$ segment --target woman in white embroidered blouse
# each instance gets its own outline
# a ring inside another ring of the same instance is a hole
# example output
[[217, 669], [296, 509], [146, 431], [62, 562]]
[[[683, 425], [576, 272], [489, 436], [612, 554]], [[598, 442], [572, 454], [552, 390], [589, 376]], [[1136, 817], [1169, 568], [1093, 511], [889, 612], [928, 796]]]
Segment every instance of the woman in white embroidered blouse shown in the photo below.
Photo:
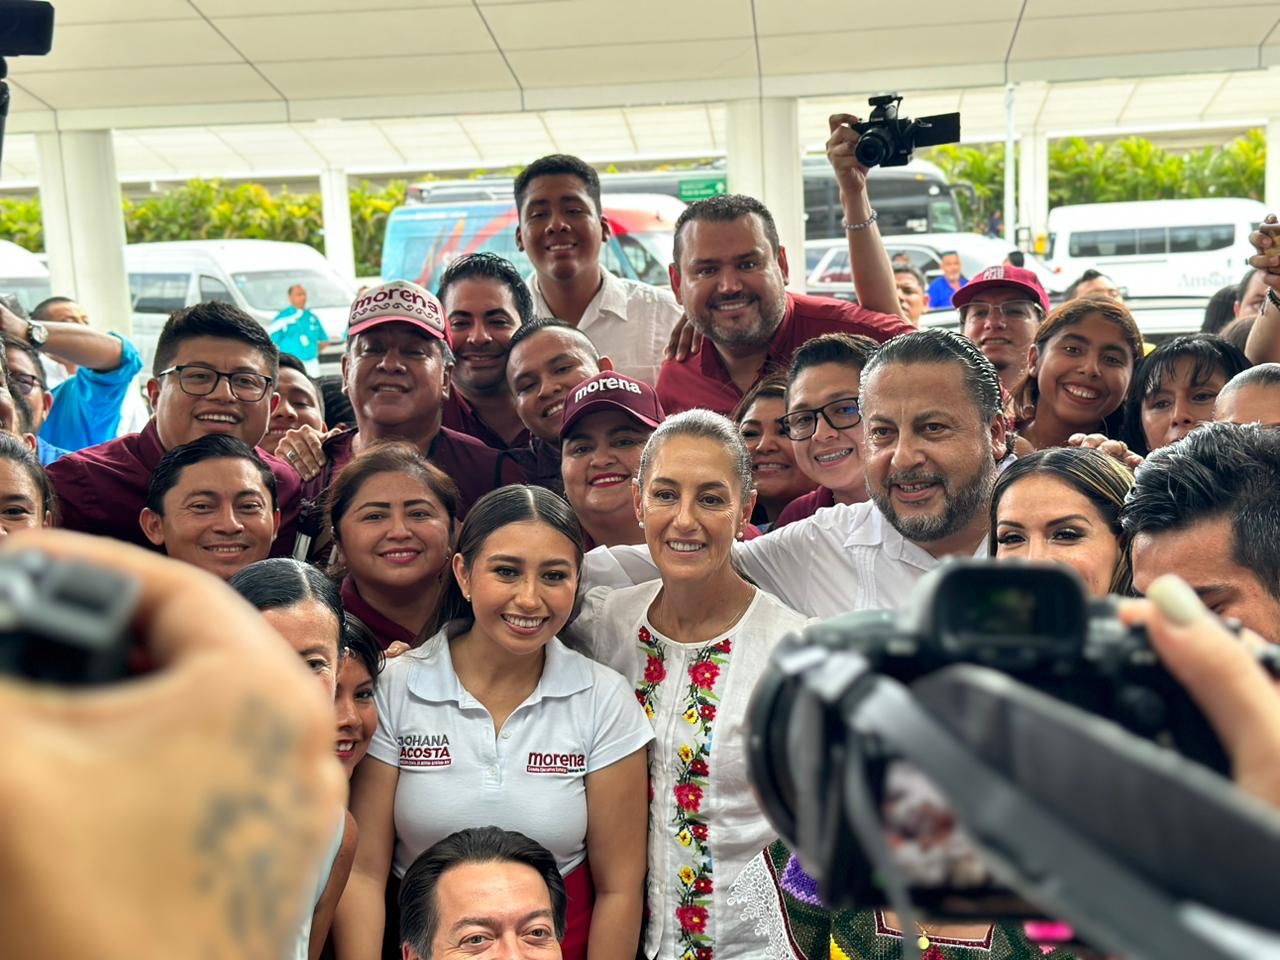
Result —
[[650, 438], [642, 456], [635, 491], [635, 508], [662, 581], [623, 589], [591, 590], [571, 631], [580, 648], [627, 676], [657, 735], [650, 751], [648, 914], [644, 955], [665, 960], [726, 960], [758, 956], [762, 939], [740, 908], [726, 903], [731, 882], [756, 853], [776, 836], [758, 806], [748, 783], [745, 744], [747, 703], [774, 646], [786, 634], [804, 627], [807, 619], [746, 581], [731, 565], [732, 545], [750, 519], [755, 499], [749, 453], [731, 420], [707, 410], [691, 410], [667, 419]]

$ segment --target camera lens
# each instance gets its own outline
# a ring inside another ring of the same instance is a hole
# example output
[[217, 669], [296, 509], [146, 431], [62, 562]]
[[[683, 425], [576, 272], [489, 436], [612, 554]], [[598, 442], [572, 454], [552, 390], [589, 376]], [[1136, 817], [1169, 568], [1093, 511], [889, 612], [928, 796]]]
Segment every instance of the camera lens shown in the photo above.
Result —
[[873, 167], [881, 164], [892, 155], [893, 145], [890, 139], [882, 130], [871, 130], [861, 137], [855, 146], [855, 156], [860, 163], [867, 167]]

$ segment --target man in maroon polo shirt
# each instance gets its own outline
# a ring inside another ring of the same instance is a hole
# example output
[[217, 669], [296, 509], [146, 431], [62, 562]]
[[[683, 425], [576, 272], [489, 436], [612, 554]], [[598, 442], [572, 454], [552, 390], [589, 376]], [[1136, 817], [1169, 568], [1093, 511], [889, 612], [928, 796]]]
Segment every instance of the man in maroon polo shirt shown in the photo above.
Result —
[[503, 258], [485, 251], [457, 258], [444, 273], [436, 294], [445, 311], [450, 346], [454, 355], [450, 393], [444, 405], [443, 426], [480, 440], [497, 451], [527, 446], [530, 436], [519, 416], [505, 373], [511, 337], [520, 326], [533, 320], [533, 297], [513, 264]]
[[914, 329], [902, 318], [888, 258], [880, 248], [884, 277], [882, 302], [862, 306], [839, 300], [791, 294], [784, 289], [788, 279], [788, 262], [771, 214], [758, 200], [740, 195], [722, 195], [693, 203], [682, 213], [675, 226], [674, 261], [670, 270], [673, 291], [704, 341], [699, 352], [682, 362], [671, 358], [663, 363], [657, 386], [659, 398], [668, 415], [699, 406], [729, 415], [749, 389], [766, 373], [785, 371], [796, 348], [817, 335], [838, 332], [867, 335], [879, 342]]
[[[280, 353], [261, 324], [231, 304], [209, 301], [177, 311], [167, 321], [158, 340], [148, 394], [155, 415], [141, 431], [63, 456], [47, 468], [58, 494], [62, 527], [114, 538], [156, 550], [139, 527], [138, 516], [145, 505], [152, 474], [166, 451], [210, 434], [226, 434], [255, 447], [265, 435], [272, 410], [278, 400], [273, 391]], [[260, 448], [255, 451], [275, 476], [281, 520], [280, 532], [271, 550], [275, 556], [291, 553], [301, 499], [299, 476], [288, 464]]]
[[409, 281], [394, 281], [366, 290], [352, 305], [349, 319], [347, 349], [342, 361], [344, 388], [352, 404], [357, 427], [333, 434], [321, 443], [314, 429], [301, 427], [288, 433], [277, 449], [304, 472], [304, 495], [313, 502], [318, 501], [334, 475], [356, 454], [379, 440], [393, 439], [411, 442], [458, 484], [460, 516], [482, 495], [504, 484], [524, 482], [524, 475], [511, 458], [468, 436], [442, 426], [443, 407], [452, 386], [445, 356], [445, 314], [438, 300], [428, 291]]

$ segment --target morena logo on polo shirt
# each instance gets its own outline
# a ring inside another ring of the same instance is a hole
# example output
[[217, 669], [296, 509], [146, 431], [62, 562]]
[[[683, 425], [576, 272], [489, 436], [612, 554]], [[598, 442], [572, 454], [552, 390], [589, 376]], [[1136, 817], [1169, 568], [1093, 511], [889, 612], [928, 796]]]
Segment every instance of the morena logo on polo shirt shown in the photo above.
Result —
[[443, 767], [451, 765], [452, 759], [449, 747], [449, 740], [447, 734], [408, 734], [396, 738], [400, 748], [399, 767]]
[[533, 774], [585, 774], [586, 760], [585, 755], [580, 753], [546, 753], [534, 751], [528, 753], [527, 772]]
[[577, 390], [573, 398], [575, 402], [579, 402], [589, 395], [602, 390], [622, 390], [639, 395], [643, 393], [639, 385], [631, 381], [613, 377], [606, 377], [589, 381]]

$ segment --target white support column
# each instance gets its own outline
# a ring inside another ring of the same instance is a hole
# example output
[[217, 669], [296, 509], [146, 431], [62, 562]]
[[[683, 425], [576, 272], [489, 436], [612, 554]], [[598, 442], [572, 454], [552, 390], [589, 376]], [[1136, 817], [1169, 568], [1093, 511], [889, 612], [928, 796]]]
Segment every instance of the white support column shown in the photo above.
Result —
[[131, 305], [124, 255], [126, 237], [111, 132], [105, 131], [40, 132], [36, 135], [40, 166], [40, 190], [45, 241], [53, 294], [72, 297], [85, 308], [95, 325], [128, 336], [131, 326]]
[[355, 261], [350, 212], [350, 203], [346, 170], [336, 169], [324, 169], [320, 176], [323, 225], [326, 257], [340, 275], [350, 280], [355, 281]]
[[805, 275], [804, 241], [805, 237], [802, 150], [798, 130], [798, 104], [792, 97], [729, 101], [726, 105], [726, 130], [728, 173], [727, 187], [730, 192], [753, 196], [766, 205], [776, 222], [781, 242], [787, 252], [790, 268], [789, 289], [803, 294]]
[[1047, 134], [1035, 131], [1024, 131], [1020, 139], [1018, 198], [1019, 202], [1018, 226], [1029, 228], [1033, 252], [1041, 252], [1041, 240], [1047, 237], [1048, 197], [1048, 177], [1049, 171]]
[[1266, 131], [1266, 151], [1264, 197], [1269, 212], [1280, 212], [1280, 117], [1267, 120]]
[[1006, 86], [1006, 101], [1007, 123], [1005, 148], [1004, 191], [1002, 216], [1004, 239], [1012, 247], [1016, 241], [1017, 215], [1017, 197], [1018, 187], [1015, 166], [1015, 86], [1011, 83]]

